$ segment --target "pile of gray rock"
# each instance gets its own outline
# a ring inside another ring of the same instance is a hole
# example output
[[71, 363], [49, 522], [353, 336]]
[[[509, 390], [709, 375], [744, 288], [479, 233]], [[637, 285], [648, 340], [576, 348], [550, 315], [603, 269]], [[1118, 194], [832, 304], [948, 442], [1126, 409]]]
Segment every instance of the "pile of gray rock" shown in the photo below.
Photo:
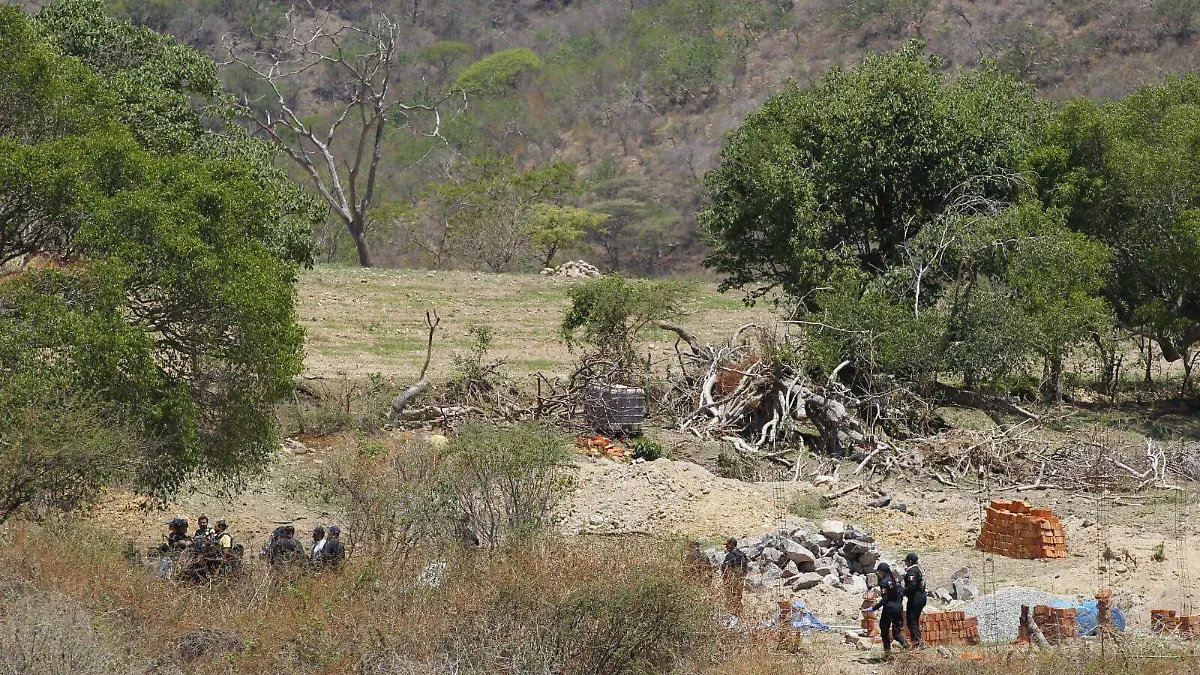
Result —
[[[812, 532], [802, 529], [782, 530], [766, 534], [760, 539], [751, 538], [740, 540], [739, 545], [751, 561], [751, 585], [779, 585], [795, 591], [807, 590], [823, 584], [860, 594], [879, 582], [874, 571], [878, 563], [884, 560], [882, 553], [872, 536], [841, 521], [827, 520]], [[713, 549], [707, 553], [715, 566], [724, 559], [724, 551]]]
[[540, 274], [544, 276], [561, 276], [571, 278], [595, 278], [603, 276], [600, 270], [590, 263], [583, 261], [567, 261], [555, 267], [547, 267], [542, 269]]

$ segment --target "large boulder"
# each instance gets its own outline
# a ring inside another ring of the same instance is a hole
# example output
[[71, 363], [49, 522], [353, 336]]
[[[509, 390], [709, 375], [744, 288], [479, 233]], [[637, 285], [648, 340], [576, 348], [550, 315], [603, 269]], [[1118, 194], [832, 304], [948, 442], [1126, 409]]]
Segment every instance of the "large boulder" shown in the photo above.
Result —
[[814, 568], [814, 572], [822, 575], [837, 574], [839, 570], [838, 565], [830, 558], [820, 558], [815, 561]]
[[841, 541], [846, 531], [846, 526], [843, 521], [833, 520], [828, 520], [821, 523], [819, 532], [828, 539], [833, 542]]
[[764, 584], [783, 578], [783, 569], [778, 565], [773, 562], [763, 562], [763, 571], [761, 577], [761, 582]]
[[787, 579], [792, 578], [799, 575], [800, 572], [795, 562], [788, 561], [782, 568], [781, 574], [782, 578]]
[[872, 548], [862, 552], [858, 559], [859, 564], [865, 569], [874, 568], [880, 557], [880, 552], [876, 549]]
[[815, 573], [802, 573], [791, 579], [787, 584], [797, 591], [803, 590], [807, 590], [815, 587], [823, 582], [823, 577]]
[[761, 553], [761, 558], [766, 561], [779, 565], [785, 564], [787, 558], [783, 551], [773, 547], [765, 547]]
[[810, 535], [807, 537], [806, 541], [810, 550], [817, 549], [824, 551], [834, 547], [835, 543], [825, 536], [819, 533]]
[[790, 540], [785, 540], [783, 551], [787, 558], [798, 565], [803, 564], [813, 564], [817, 557], [809, 550], [797, 542]]
[[960, 579], [953, 582], [953, 590], [955, 598], [960, 601], [972, 601], [980, 595], [980, 591], [977, 586], [971, 583], [969, 579], [965, 580]]
[[843, 544], [840, 551], [841, 555], [849, 560], [858, 560], [862, 554], [872, 549], [872, 542], [859, 539], [847, 539]]

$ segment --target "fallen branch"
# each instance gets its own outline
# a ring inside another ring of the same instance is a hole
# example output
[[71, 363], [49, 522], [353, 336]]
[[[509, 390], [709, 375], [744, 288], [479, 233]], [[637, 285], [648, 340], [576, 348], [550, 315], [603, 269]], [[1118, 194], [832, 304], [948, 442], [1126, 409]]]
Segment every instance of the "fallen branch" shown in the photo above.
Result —
[[427, 373], [431, 360], [433, 341], [436, 329], [440, 323], [440, 319], [435, 310], [426, 311], [426, 322], [428, 330], [427, 346], [425, 360], [416, 383], [408, 388], [394, 399], [391, 405], [390, 419], [394, 422], [404, 419], [404, 409], [409, 403], [428, 389], [430, 383], [427, 377]]
[[676, 324], [667, 321], [659, 320], [654, 325], [663, 330], [674, 333], [682, 340], [690, 346], [695, 353], [699, 354], [705, 351], [697, 337], [686, 329]]
[[825, 499], [833, 500], [838, 499], [850, 493], [862, 488], [864, 484], [862, 483], [858, 483], [854, 485], [843, 489], [835, 493], [825, 495]]

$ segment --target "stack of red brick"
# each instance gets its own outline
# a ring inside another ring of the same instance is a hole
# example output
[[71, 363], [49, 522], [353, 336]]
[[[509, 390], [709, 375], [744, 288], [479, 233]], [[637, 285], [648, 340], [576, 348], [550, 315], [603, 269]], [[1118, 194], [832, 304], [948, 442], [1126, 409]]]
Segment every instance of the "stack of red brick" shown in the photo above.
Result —
[[1076, 608], [1057, 608], [1044, 605], [1038, 605], [1033, 608], [1033, 619], [1035, 624], [1049, 643], [1058, 644], [1068, 639], [1077, 637], [1078, 631], [1077, 612]]
[[[944, 612], [925, 612], [921, 614], [920, 624], [922, 639], [927, 646], [952, 645], [977, 645], [980, 641], [977, 617], [967, 617], [962, 611], [948, 611]], [[876, 613], [864, 611], [860, 623], [864, 635], [872, 638], [875, 643], [881, 642]], [[905, 633], [911, 640], [912, 634], [906, 629]]]
[[993, 500], [987, 509], [985, 522], [976, 543], [978, 549], [1008, 557], [1025, 559], [1042, 558], [1066, 558], [1067, 552], [1064, 530], [1059, 520], [1050, 509], [1034, 509], [1022, 500]]
[[927, 646], [952, 645], [977, 645], [980, 641], [977, 617], [967, 617], [962, 611], [947, 611], [943, 612], [923, 612], [920, 619], [921, 638]]
[[1176, 633], [1190, 639], [1200, 637], [1200, 615], [1184, 616], [1179, 616], [1175, 610], [1151, 610], [1151, 628], [1154, 633]]

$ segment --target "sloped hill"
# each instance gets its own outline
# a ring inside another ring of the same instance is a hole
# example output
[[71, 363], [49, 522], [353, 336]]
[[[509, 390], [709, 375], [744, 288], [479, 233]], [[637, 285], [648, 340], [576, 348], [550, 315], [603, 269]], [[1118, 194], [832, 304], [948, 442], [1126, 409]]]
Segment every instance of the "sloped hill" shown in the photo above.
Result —
[[[509, 157], [523, 170], [558, 160], [577, 164], [589, 187], [577, 201], [614, 213], [606, 232], [592, 235], [579, 253], [605, 266], [646, 274], [697, 269], [705, 250], [695, 223], [704, 174], [716, 164], [722, 136], [788, 79], [809, 82], [833, 66], [856, 63], [866, 52], [893, 49], [912, 37], [923, 38], [949, 69], [970, 68], [987, 58], [1038, 86], [1050, 99], [1119, 97], [1142, 84], [1194, 68], [1200, 56], [1196, 32], [1200, 3], [1196, 0], [1002, 0], [994, 3], [975, 0], [656, 0], [384, 0], [335, 2], [321, 17], [326, 22], [368, 22], [375, 12], [386, 12], [400, 24], [407, 48], [398, 84], [411, 96], [450, 86], [467, 65], [499, 50], [530, 47], [543, 62], [536, 75], [523, 78], [503, 101], [475, 100], [455, 123], [444, 155], [408, 172], [403, 144], [389, 146], [386, 208], [389, 215], [373, 235], [383, 263], [415, 267], [434, 264], [418, 242], [438, 225], [403, 211], [423, 199], [429, 185], [456, 179], [466, 161], [488, 153]], [[236, 3], [216, 0], [107, 0], [112, 12], [174, 36], [219, 57], [227, 40], [265, 48], [288, 19], [285, 4], [268, 0]], [[336, 91], [328, 71], [312, 70], [292, 94], [303, 112], [317, 119], [328, 111]], [[252, 95], [256, 85], [242, 73], [229, 70], [226, 84], [235, 91]], [[330, 246], [326, 257], [345, 260], [350, 247]], [[466, 254], [443, 266], [472, 267]]]

